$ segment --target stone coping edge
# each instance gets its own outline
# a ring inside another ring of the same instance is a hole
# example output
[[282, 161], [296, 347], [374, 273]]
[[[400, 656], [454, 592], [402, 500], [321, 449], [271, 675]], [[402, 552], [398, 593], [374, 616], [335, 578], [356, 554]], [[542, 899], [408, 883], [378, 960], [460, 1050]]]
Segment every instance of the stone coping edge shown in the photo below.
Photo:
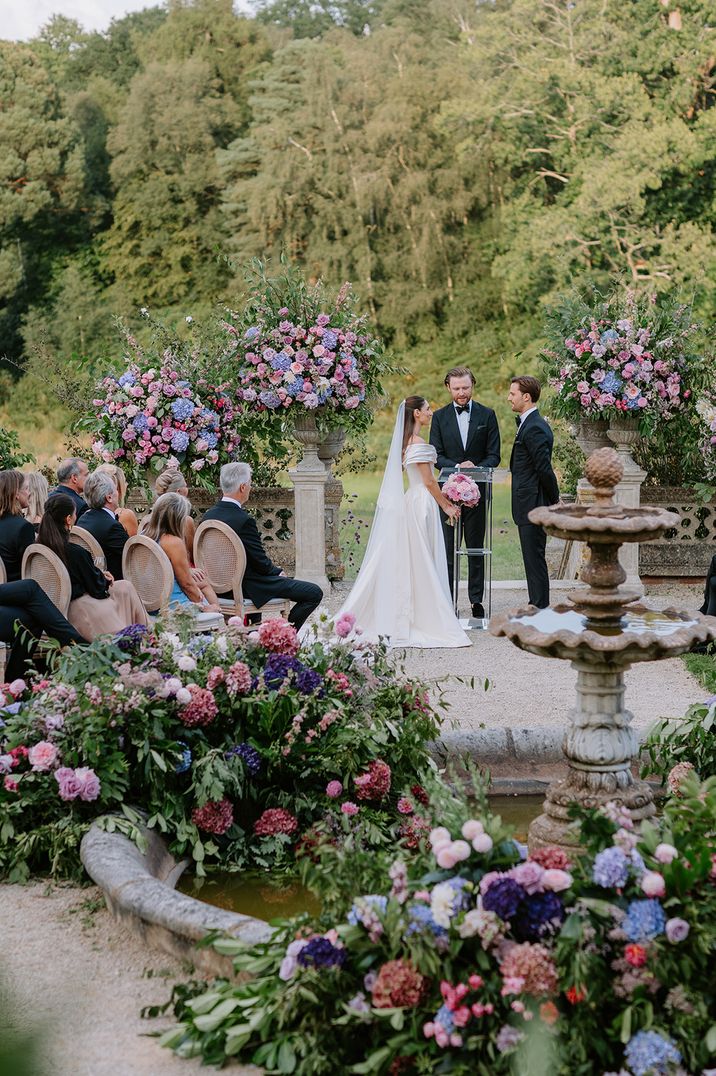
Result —
[[178, 892], [173, 888], [189, 861], [177, 862], [171, 855], [160, 835], [151, 830], [144, 830], [147, 847], [143, 853], [134, 842], [121, 834], [106, 832], [94, 823], [82, 840], [80, 851], [81, 860], [90, 877], [103, 891], [107, 905], [112, 914], [145, 940], [148, 945], [160, 947], [180, 959], [189, 961], [202, 972], [227, 977], [233, 977], [233, 962], [210, 947], [197, 949], [196, 945], [209, 931], [216, 930], [233, 936], [250, 945], [266, 939], [272, 934], [269, 925], [262, 920], [217, 908], [209, 904]]
[[[468, 755], [478, 763], [503, 763], [513, 761], [517, 763], [556, 763], [565, 761], [562, 746], [567, 726], [542, 726], [535, 728], [488, 727], [471, 730], [443, 731], [440, 740], [430, 745], [430, 752], [436, 760], [442, 763]], [[641, 739], [639, 731], [636, 736]]]

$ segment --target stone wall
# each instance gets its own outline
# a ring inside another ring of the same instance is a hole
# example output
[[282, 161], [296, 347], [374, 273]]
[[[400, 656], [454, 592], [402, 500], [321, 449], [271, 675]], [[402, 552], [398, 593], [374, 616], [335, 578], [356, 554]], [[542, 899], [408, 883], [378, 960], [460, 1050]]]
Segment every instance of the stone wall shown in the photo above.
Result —
[[681, 517], [679, 525], [665, 534], [663, 538], [640, 546], [639, 555], [640, 574], [648, 576], [705, 578], [716, 544], [716, 499], [702, 505], [689, 490], [679, 487], [643, 486], [641, 499], [643, 504], [661, 507], [678, 513]]

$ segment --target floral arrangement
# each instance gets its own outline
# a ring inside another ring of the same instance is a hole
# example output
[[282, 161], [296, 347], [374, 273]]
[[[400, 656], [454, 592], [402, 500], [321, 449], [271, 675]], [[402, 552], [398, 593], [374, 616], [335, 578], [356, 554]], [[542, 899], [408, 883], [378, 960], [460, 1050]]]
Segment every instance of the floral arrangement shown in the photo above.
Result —
[[[582, 815], [583, 852], [545, 846], [529, 853], [481, 800], [472, 803], [439, 789], [428, 810], [443, 821], [422, 838], [420, 852], [373, 855], [373, 875], [365, 874], [353, 848], [311, 850], [312, 869], [319, 872], [324, 851], [336, 886], [352, 879], [352, 895], [317, 922], [304, 918], [286, 922], [266, 943], [248, 948], [228, 937], [215, 943], [222, 953], [232, 955], [244, 980], [183, 988], [175, 1010], [181, 1022], [161, 1040], [182, 1056], [202, 1056], [205, 1062], [220, 1065], [231, 1055], [263, 1066], [266, 1072], [403, 1074], [437, 1072], [499, 1076], [518, 1071], [555, 1076], [601, 1076], [608, 1071], [626, 1076], [707, 1075], [716, 1050], [716, 995], [711, 965], [716, 932], [716, 778], [701, 784], [692, 776], [681, 783], [680, 795], [667, 801], [661, 822], [636, 825], [628, 811], [614, 804]], [[367, 880], [376, 887], [369, 891], [355, 888]]]
[[255, 261], [250, 278], [250, 294], [241, 314], [229, 313], [224, 324], [228, 340], [225, 359], [237, 373], [237, 395], [242, 404], [262, 416], [265, 424], [293, 422], [296, 415], [314, 414], [320, 428], [327, 430], [350, 423], [351, 433], [365, 431], [372, 420], [372, 410], [382, 399], [381, 377], [392, 370], [385, 359], [383, 345], [372, 330], [367, 315], [356, 313], [357, 300], [347, 282], [332, 299], [320, 282], [310, 286], [300, 270], [284, 263], [281, 275], [268, 277], [264, 265]]
[[239, 422], [242, 411], [228, 383], [214, 384], [201, 375], [189, 379], [184, 368], [187, 363], [182, 347], [165, 339], [162, 354], [147, 353], [130, 333], [124, 333], [127, 345], [126, 366], [121, 374], [105, 376], [99, 383], [92, 403], [95, 411], [83, 421], [94, 435], [92, 449], [96, 457], [106, 462], [120, 463], [130, 485], [142, 485], [147, 470], [160, 472], [171, 459], [188, 466], [197, 485], [213, 486], [221, 465], [237, 457], [241, 438]]
[[95, 817], [118, 811], [103, 824], [139, 838], [140, 810], [147, 814], [147, 825], [163, 832], [176, 856], [192, 855], [199, 876], [209, 864], [291, 866], [295, 847], [317, 821], [333, 815], [338, 825], [356, 814], [371, 828], [373, 842], [391, 841], [404, 820], [398, 801], [430, 763], [426, 744], [437, 736], [438, 721], [422, 686], [398, 681], [383, 649], [364, 644], [354, 626], [341, 619], [338, 636], [325, 616], [320, 635], [300, 648], [294, 627], [281, 619], [266, 621], [247, 637], [233, 632], [193, 636], [186, 627], [129, 628], [115, 638], [62, 653], [52, 680], [17, 681], [0, 689], [0, 875], [22, 880], [32, 871], [78, 873], [78, 842]]
[[575, 292], [549, 313], [547, 321], [548, 346], [544, 352], [550, 384], [556, 391], [554, 409], [557, 414], [574, 419], [610, 419], [628, 414], [640, 419], [644, 432], [649, 432], [687, 408], [702, 375], [703, 359], [696, 353], [694, 339], [698, 327], [692, 323], [686, 307], [667, 299], [657, 306], [655, 297], [638, 297], [631, 291], [616, 291], [607, 298], [595, 290], [588, 296]]
[[704, 427], [701, 437], [701, 451], [704, 461], [705, 476], [712, 481], [716, 481], [716, 400], [709, 394], [702, 397], [696, 404], [696, 410]]
[[481, 495], [477, 483], [467, 475], [457, 470], [447, 480], [442, 487], [443, 494], [455, 504], [467, 507], [474, 507], [479, 503]]

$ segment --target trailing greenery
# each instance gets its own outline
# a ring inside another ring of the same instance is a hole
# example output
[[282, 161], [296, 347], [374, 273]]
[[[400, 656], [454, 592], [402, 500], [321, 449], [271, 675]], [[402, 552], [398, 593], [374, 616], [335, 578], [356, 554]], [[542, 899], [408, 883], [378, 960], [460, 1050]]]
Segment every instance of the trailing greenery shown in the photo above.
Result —
[[703, 778], [716, 776], [716, 695], [710, 699], [690, 706], [683, 718], [658, 721], [650, 731], [642, 749], [649, 761], [643, 765], [643, 776], [654, 773], [666, 779], [675, 766], [685, 764], [693, 769]]

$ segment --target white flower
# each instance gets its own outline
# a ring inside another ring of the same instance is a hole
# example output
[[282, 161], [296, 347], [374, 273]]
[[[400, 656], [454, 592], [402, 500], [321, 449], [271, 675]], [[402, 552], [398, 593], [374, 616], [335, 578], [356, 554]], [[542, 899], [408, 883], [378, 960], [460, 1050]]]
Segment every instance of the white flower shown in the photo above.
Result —
[[190, 691], [186, 688], [182, 687], [176, 693], [176, 701], [180, 704], [184, 705], [188, 704], [191, 700], [192, 696]]
[[179, 669], [185, 672], [190, 672], [196, 670], [197, 662], [189, 653], [182, 653], [177, 659], [176, 664]]
[[187, 316], [185, 317], [185, 321], [187, 324], [191, 324], [193, 321], [193, 317], [191, 316]]
[[431, 895], [431, 911], [434, 921], [439, 925], [445, 928], [449, 928], [451, 919], [453, 914], [453, 907], [455, 899], [455, 890], [448, 882], [437, 884], [433, 889]]
[[181, 648], [181, 640], [177, 634], [169, 632], [162, 632], [160, 635], [160, 641], [164, 644], [172, 647], [173, 651]]
[[182, 681], [176, 677], [170, 677], [165, 683], [168, 694], [174, 694], [181, 689], [182, 685]]
[[222, 634], [218, 634], [215, 640], [215, 647], [222, 657], [226, 657], [227, 651], [228, 641], [226, 636]]
[[458, 932], [461, 938], [470, 938], [476, 935], [482, 927], [484, 920], [484, 913], [476, 908], [467, 912], [462, 922], [458, 928]]
[[140, 311], [141, 316], [146, 317], [147, 317], [149, 312], [147, 307], [142, 307], [141, 306]]

